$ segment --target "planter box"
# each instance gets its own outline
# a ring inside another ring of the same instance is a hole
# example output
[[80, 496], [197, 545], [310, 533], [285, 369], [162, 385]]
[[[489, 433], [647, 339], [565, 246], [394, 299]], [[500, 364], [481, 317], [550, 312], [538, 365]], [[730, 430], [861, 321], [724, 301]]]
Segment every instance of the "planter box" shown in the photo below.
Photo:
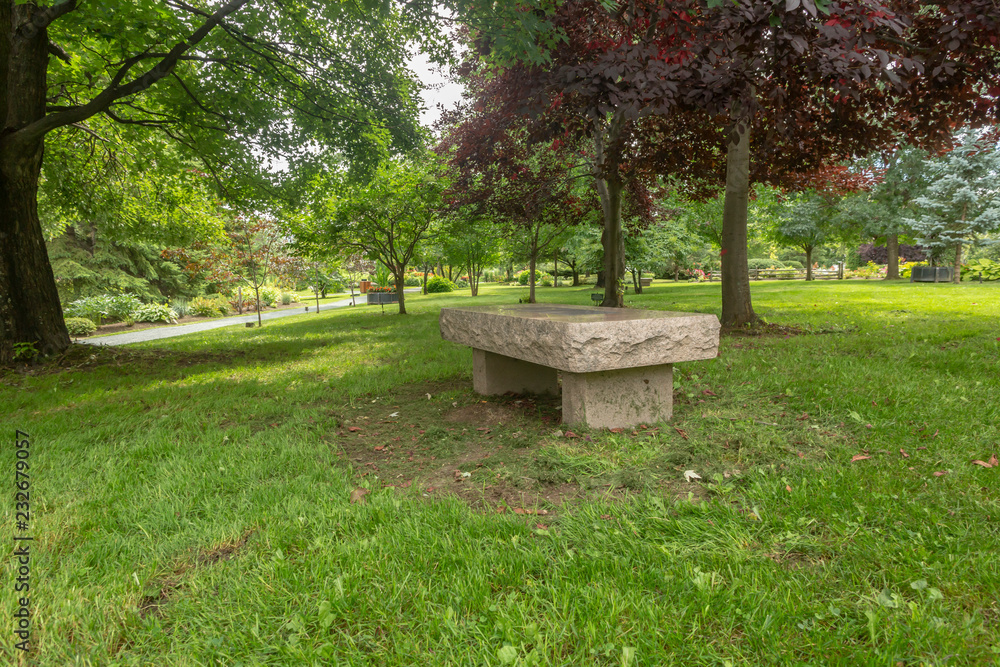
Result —
[[389, 293], [381, 292], [366, 292], [367, 304], [383, 304], [398, 303], [398, 294], [394, 292]]
[[952, 281], [953, 271], [952, 267], [941, 267], [920, 266], [913, 267], [911, 271], [910, 282], [948, 282]]

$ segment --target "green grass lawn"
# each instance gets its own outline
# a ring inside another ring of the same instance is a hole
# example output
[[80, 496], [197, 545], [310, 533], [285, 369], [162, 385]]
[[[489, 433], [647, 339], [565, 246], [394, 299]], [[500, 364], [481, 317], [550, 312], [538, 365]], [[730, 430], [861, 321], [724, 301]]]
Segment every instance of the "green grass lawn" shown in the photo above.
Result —
[[[769, 322], [795, 327], [767, 336], [724, 335], [717, 360], [676, 365], [674, 421], [616, 433], [559, 426], [555, 401], [477, 396], [471, 389], [471, 350], [440, 340], [436, 319], [441, 306], [516, 302], [524, 288], [484, 287], [483, 294], [407, 295], [407, 317], [362, 306], [272, 321], [259, 330], [234, 327], [120, 349], [79, 347], [54, 366], [0, 374], [8, 490], [2, 516], [7, 536], [15, 535], [13, 430], [30, 433], [32, 665], [221, 665], [250, 664], [494, 665], [987, 664], [1000, 660], [1000, 469], [974, 465], [1000, 449], [1000, 285], [785, 281], [752, 285], [755, 307]], [[634, 307], [719, 313], [719, 285], [658, 283], [626, 301]], [[13, 648], [16, 562], [6, 558], [0, 579], [0, 659], [8, 665], [23, 657]], [[539, 288], [541, 302], [590, 304], [590, 288]], [[702, 481], [685, 482], [685, 470], [696, 470]]]

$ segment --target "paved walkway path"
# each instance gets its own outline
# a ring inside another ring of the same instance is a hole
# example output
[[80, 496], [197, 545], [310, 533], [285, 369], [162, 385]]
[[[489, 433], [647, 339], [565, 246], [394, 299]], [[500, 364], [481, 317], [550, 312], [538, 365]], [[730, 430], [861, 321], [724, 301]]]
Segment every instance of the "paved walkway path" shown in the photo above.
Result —
[[[257, 321], [257, 313], [249, 315], [222, 318], [206, 322], [147, 329], [89, 339], [80, 339], [79, 342], [96, 345], [114, 346], [163, 339], [240, 324]], [[303, 301], [303, 308], [293, 308], [269, 312], [261, 314], [261, 320], [271, 320], [296, 315], [305, 314], [304, 306], [309, 304]], [[352, 302], [350, 298], [321, 305], [319, 309], [321, 311], [349, 306]], [[363, 296], [355, 296], [358, 304], [366, 303]], [[315, 313], [316, 306], [314, 302], [310, 307], [310, 313]], [[412, 290], [404, 290], [408, 293]]]

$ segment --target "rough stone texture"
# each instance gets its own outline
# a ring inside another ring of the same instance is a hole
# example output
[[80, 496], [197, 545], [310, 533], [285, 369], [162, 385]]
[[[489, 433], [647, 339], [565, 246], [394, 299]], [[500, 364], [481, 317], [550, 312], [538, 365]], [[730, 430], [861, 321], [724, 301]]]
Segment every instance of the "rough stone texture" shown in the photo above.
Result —
[[716, 316], [708, 314], [544, 304], [505, 305], [441, 309], [440, 328], [444, 339], [501, 355], [573, 373], [583, 373], [666, 364], [684, 361], [709, 359], [717, 356], [720, 324]]
[[481, 395], [498, 395], [510, 392], [520, 394], [559, 395], [558, 375], [556, 369], [474, 348], [473, 353], [473, 368], [474, 390]]
[[589, 427], [604, 428], [630, 427], [642, 423], [652, 423], [669, 420], [672, 415], [672, 365], [664, 365], [587, 373], [577, 373], [563, 372], [562, 377], [562, 419], [567, 424], [586, 423]]

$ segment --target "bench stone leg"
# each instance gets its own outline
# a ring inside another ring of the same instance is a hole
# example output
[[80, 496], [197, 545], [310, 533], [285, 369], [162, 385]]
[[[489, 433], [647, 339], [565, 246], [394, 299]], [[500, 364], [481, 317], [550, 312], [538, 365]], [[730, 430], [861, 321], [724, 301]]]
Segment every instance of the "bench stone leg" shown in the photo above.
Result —
[[559, 395], [558, 376], [556, 369], [473, 348], [473, 370], [474, 390], [481, 395], [497, 395], [509, 392], [520, 394]]
[[563, 422], [569, 424], [584, 423], [591, 427], [606, 428], [630, 427], [643, 423], [650, 423], [669, 420], [672, 415], [672, 364], [585, 373], [562, 372], [562, 412]]

